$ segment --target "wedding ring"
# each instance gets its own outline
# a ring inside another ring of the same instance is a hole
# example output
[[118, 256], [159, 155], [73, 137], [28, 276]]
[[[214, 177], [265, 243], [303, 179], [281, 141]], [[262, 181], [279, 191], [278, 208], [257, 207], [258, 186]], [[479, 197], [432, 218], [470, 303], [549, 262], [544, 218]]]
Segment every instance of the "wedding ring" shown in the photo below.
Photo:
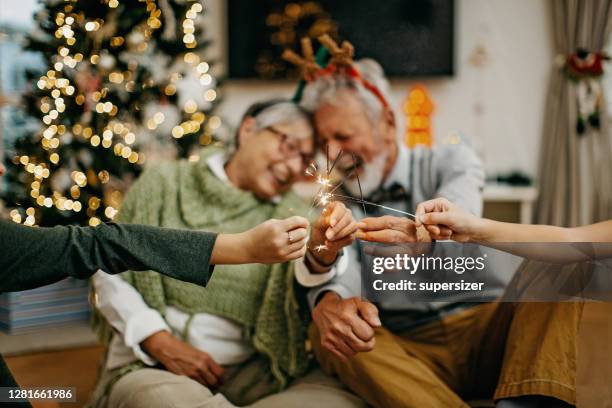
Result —
[[289, 243], [292, 243], [293, 241], [290, 231], [288, 231], [287, 234]]

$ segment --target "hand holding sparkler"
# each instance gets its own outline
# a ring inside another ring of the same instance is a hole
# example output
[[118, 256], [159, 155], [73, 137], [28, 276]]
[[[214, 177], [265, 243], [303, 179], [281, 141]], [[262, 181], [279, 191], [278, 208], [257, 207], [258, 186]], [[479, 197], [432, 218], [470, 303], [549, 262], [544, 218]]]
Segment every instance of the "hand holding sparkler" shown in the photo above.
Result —
[[415, 222], [408, 218], [391, 216], [371, 217], [362, 219], [360, 227], [356, 234], [356, 238], [366, 241], [385, 243], [412, 243], [417, 242], [417, 226]]
[[306, 250], [307, 229], [309, 224], [308, 220], [299, 216], [293, 216], [283, 220], [273, 219], [268, 220], [244, 232], [236, 234], [219, 234], [216, 241], [212, 256], [220, 264], [233, 264], [256, 263], [268, 264], [285, 262], [303, 257]]
[[319, 217], [312, 226], [308, 249], [313, 257], [323, 265], [329, 265], [334, 262], [340, 250], [344, 247], [353, 243], [355, 233], [358, 229], [359, 225], [353, 217], [351, 210], [346, 207], [342, 202], [334, 201], [327, 204]]
[[252, 262], [267, 263], [285, 262], [303, 257], [306, 250], [306, 244], [308, 220], [299, 216], [293, 216], [283, 220], [271, 219], [249, 230], [245, 233], [250, 244], [246, 248], [252, 259]]
[[468, 212], [444, 198], [437, 198], [418, 204], [416, 211], [416, 221], [417, 225], [423, 225], [435, 239], [444, 240], [452, 239], [458, 242], [467, 242], [471, 240], [479, 240], [482, 233], [482, 229], [483, 220]]
[[408, 244], [419, 243], [419, 245], [411, 245], [402, 247], [382, 248], [366, 248], [367, 253], [369, 249], [371, 255], [382, 256], [382, 252], [398, 252], [410, 253], [413, 257], [429, 251], [431, 246], [432, 237], [427, 229], [408, 218], [386, 215], [382, 217], [371, 217], [362, 219], [359, 225], [359, 229], [355, 234], [356, 237], [365, 241], [378, 242], [389, 244]]

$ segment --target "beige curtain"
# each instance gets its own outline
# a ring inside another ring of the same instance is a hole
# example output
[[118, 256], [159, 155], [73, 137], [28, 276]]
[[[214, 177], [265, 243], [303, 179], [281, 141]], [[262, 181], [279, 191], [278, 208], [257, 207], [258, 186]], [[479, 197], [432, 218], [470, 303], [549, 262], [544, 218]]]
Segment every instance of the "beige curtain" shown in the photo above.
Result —
[[[601, 125], [599, 130], [590, 129], [579, 137], [575, 129], [578, 113], [576, 83], [567, 78], [559, 67], [554, 67], [552, 75], [545, 114], [538, 182], [540, 197], [536, 207], [535, 219], [539, 223], [567, 226], [581, 225], [612, 218], [612, 134], [606, 104], [602, 104], [600, 115]], [[594, 52], [601, 51], [608, 39], [612, 22], [612, 0], [550, 0], [552, 9], [555, 51], [563, 56], [573, 53], [579, 48]]]

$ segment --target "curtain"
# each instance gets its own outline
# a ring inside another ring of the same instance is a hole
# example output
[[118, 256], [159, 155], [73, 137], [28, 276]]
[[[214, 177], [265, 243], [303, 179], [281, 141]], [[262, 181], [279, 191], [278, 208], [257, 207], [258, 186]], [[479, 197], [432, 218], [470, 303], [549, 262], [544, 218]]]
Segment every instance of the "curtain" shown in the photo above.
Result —
[[[553, 69], [545, 112], [538, 183], [540, 193], [535, 212], [535, 220], [539, 223], [563, 226], [576, 226], [612, 218], [612, 136], [606, 103], [600, 103], [600, 129], [589, 128], [579, 136], [576, 129], [578, 114], [578, 82], [570, 80], [558, 65]], [[612, 0], [551, 0], [555, 53], [565, 56], [574, 53], [580, 48], [593, 52], [601, 52], [608, 38], [612, 24]], [[601, 79], [597, 79], [601, 87]]]

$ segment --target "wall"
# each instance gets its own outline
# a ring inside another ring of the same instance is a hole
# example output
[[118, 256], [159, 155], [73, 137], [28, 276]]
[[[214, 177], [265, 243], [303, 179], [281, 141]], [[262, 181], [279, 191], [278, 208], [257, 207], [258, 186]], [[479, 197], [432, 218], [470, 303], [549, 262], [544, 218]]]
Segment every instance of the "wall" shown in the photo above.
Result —
[[[484, 161], [488, 173], [501, 172], [519, 169], [531, 174], [537, 173], [538, 153], [548, 78], [554, 56], [549, 13], [549, 2], [545, 0], [456, 0], [456, 74], [453, 78], [392, 81], [394, 105], [399, 109], [410, 85], [417, 82], [427, 86], [436, 105], [436, 110], [433, 122], [435, 136], [439, 141], [454, 130], [469, 138]], [[224, 101], [218, 112], [231, 124], [235, 124], [246, 107], [253, 101], [270, 96], [291, 96], [294, 84], [251, 81], [226, 81], [222, 91]], [[226, 41], [225, 0], [209, 0], [207, 28], [214, 43], [212, 52], [222, 60], [219, 68], [223, 69]], [[486, 48], [489, 57], [481, 69], [470, 64], [470, 57], [480, 43]]]
[[27, 28], [33, 26], [32, 15], [33, 11], [40, 8], [40, 4], [38, 4], [38, 0], [0, 0], [2, 5], [0, 8], [0, 23], [9, 23], [12, 25]]
[[[548, 78], [554, 56], [549, 11], [549, 0], [456, 0], [456, 75], [451, 78], [418, 80], [428, 86], [437, 107], [433, 121], [435, 137], [440, 140], [453, 131], [458, 131], [470, 139], [483, 159], [489, 173], [519, 169], [534, 175], [537, 170], [538, 153]], [[294, 84], [271, 82], [245, 81], [225, 81], [222, 93], [224, 101], [219, 111], [229, 124], [235, 124], [243, 111], [253, 101], [270, 96], [291, 96]], [[217, 68], [222, 72], [226, 63], [224, 50], [227, 44], [225, 13], [226, 0], [203, 0], [208, 5], [206, 28], [213, 42], [211, 56], [221, 61]], [[29, 22], [35, 0], [21, 0], [22, 7], [1, 7], [0, 19]], [[392, 83], [395, 108], [400, 108], [409, 86], [417, 81], [397, 80]], [[470, 64], [470, 57], [478, 44], [484, 45], [488, 52], [488, 60], [483, 68], [476, 68]], [[20, 18], [14, 15], [16, 10], [29, 10], [19, 13]], [[18, 0], [8, 0], [8, 4], [14, 4]], [[401, 113], [398, 117], [403, 125]]]

